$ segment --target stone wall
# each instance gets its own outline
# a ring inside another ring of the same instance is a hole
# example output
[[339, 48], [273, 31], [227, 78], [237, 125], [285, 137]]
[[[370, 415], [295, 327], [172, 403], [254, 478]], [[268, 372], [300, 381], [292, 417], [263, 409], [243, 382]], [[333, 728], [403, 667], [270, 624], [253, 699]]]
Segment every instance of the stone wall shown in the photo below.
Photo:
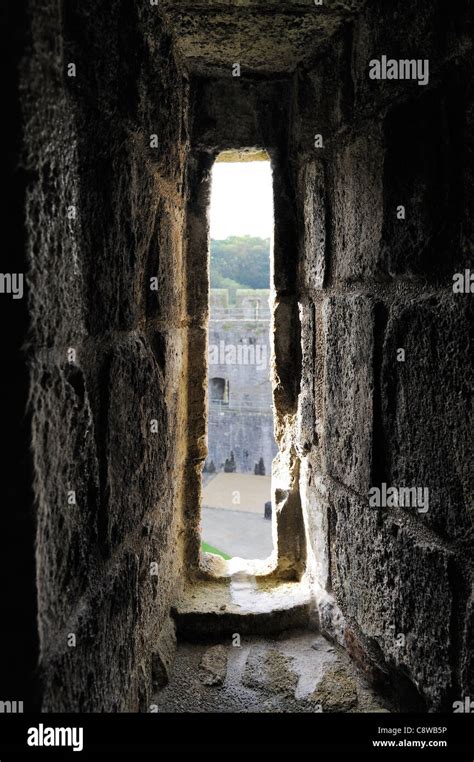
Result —
[[[253, 474], [255, 465], [262, 457], [267, 474], [271, 473], [272, 461], [277, 451], [273, 430], [272, 392], [270, 378], [271, 355], [270, 338], [270, 314], [268, 308], [269, 291], [237, 291], [237, 300], [235, 306], [223, 308], [217, 304], [226, 302], [220, 289], [216, 295], [211, 290], [209, 332], [208, 375], [209, 380], [207, 438], [207, 464], [213, 463], [217, 470], [221, 470], [233, 451], [237, 472]], [[211, 387], [213, 378], [222, 379], [227, 384], [226, 399], [221, 401], [212, 398]], [[257, 301], [261, 304], [259, 318], [255, 319]]]
[[213, 462], [217, 471], [222, 471], [226, 460], [230, 458], [233, 452], [237, 473], [254, 473], [255, 466], [262, 457], [266, 475], [271, 475], [272, 461], [276, 454], [276, 446], [273, 435], [273, 412], [263, 413], [259, 411], [224, 409], [210, 405], [208, 419], [208, 452], [207, 465]]
[[[451, 709], [452, 702], [472, 694], [472, 470], [469, 455], [472, 294], [453, 293], [453, 274], [472, 266], [473, 237], [472, 72], [472, 12], [466, 0], [448, 6], [440, 2], [337, 3], [320, 17], [309, 3], [300, 21], [287, 2], [267, 40], [268, 17], [254, 8], [245, 17], [252, 55], [240, 78], [232, 78], [228, 35], [241, 54], [240, 23], [214, 24], [216, 45], [188, 41], [201, 28], [183, 15], [178, 59], [159, 7], [125, 0], [58, 3], [49, 0], [14, 12], [23, 113], [12, 97], [13, 199], [26, 218], [12, 220], [19, 262], [8, 267], [27, 270], [27, 299], [18, 306], [7, 343], [11, 375], [19, 385], [3, 384], [12, 404], [6, 415], [11, 435], [11, 510], [7, 516], [7, 575], [15, 576], [21, 608], [11, 595], [5, 612], [15, 620], [31, 670], [38, 644], [44, 710], [117, 711], [144, 709], [148, 706], [153, 662], [160, 673], [160, 652], [173, 653], [168, 614], [177, 589], [191, 575], [199, 574], [201, 469], [206, 457], [209, 177], [213, 161], [221, 150], [252, 148], [269, 151], [274, 175], [275, 244], [272, 279], [274, 360], [272, 374], [278, 454], [273, 473], [280, 578], [299, 579], [306, 569], [312, 580], [317, 618], [322, 631], [340, 640], [371, 677], [391, 686], [404, 708]], [[369, 60], [380, 55], [430, 60], [430, 83], [368, 79]], [[429, 488], [429, 511], [369, 507], [369, 490], [381, 485]], [[292, 49], [283, 57], [279, 46], [291, 20]], [[36, 561], [38, 632], [32, 578]], [[171, 19], [183, 4], [165, 1]], [[22, 412], [30, 401], [21, 428], [11, 415]], [[35, 515], [36, 557], [31, 545]], [[182, 74], [182, 55], [191, 71]]]
[[28, 290], [31, 319], [28, 359], [31, 370], [30, 398], [37, 512], [37, 577], [43, 710], [52, 711], [122, 711], [146, 708], [150, 693], [152, 661], [181, 570], [181, 557], [176, 541], [180, 523], [181, 479], [184, 470], [186, 306], [182, 286], [184, 265], [182, 235], [184, 221], [183, 170], [186, 151], [187, 86], [173, 58], [171, 43], [156, 7], [120, 0], [110, 3], [59, 4], [52, 2], [30, 8], [31, 42], [23, 72], [26, 165], [30, 174], [26, 211], [29, 242]]
[[[298, 437], [310, 564], [322, 628], [342, 641], [371, 675], [391, 684], [404, 706], [451, 710], [452, 702], [472, 693], [472, 582], [469, 557], [472, 544], [472, 474], [468, 442], [473, 428], [468, 389], [472, 366], [468, 360], [469, 326], [472, 322], [472, 294], [453, 294], [453, 274], [472, 266], [473, 161], [467, 133], [472, 132], [472, 45], [465, 36], [473, 17], [464, 2], [446, 12], [441, 3], [392, 3], [389, 9], [383, 4], [371, 4], [355, 22], [347, 25], [315, 64], [295, 74], [292, 142], [293, 175], [297, 191], [300, 238], [300, 279], [303, 355], [303, 380], [299, 408]], [[369, 80], [369, 61], [384, 54], [396, 58], [430, 59], [430, 80], [426, 87], [411, 81]], [[384, 483], [388, 486], [429, 488], [429, 510], [369, 507], [369, 490]], [[314, 148], [314, 135], [322, 134], [323, 148]], [[398, 205], [405, 206], [406, 219], [397, 218]]]
[[[23, 701], [25, 711], [37, 710], [40, 697], [37, 690], [36, 671], [38, 656], [37, 610], [35, 576], [35, 508], [32, 482], [33, 468], [31, 441], [31, 417], [28, 409], [29, 387], [29, 371], [25, 358], [29, 324], [28, 293], [25, 287], [22, 299], [14, 299], [4, 292], [0, 298], [2, 372], [1, 377], [3, 454], [1, 460], [1, 477], [3, 508], [1, 513], [0, 550], [2, 618], [0, 658], [1, 700]], [[9, 30], [4, 36], [4, 70], [3, 108], [9, 118], [3, 119], [5, 154], [2, 182], [4, 188], [2, 229], [4, 241], [2, 253], [2, 273], [24, 274], [27, 269], [27, 236], [24, 217], [28, 172], [22, 157], [24, 125], [20, 87], [24, 57], [29, 47], [28, 20], [23, 3], [10, 4], [6, 13]]]

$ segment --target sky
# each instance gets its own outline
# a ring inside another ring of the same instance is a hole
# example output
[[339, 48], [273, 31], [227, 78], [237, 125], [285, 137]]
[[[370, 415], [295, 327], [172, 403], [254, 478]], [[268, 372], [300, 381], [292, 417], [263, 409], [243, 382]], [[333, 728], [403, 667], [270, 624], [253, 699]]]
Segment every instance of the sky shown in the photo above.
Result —
[[253, 162], [223, 162], [215, 163], [212, 172], [212, 186], [210, 215], [211, 239], [220, 240], [233, 235], [248, 235], [264, 238], [271, 238], [273, 227], [273, 202], [271, 169], [269, 161], [257, 161]]

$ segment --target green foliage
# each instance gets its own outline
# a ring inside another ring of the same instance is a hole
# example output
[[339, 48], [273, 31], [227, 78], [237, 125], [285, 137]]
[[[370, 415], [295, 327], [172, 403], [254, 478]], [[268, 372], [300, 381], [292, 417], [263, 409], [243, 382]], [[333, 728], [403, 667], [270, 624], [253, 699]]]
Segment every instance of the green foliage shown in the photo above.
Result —
[[223, 288], [228, 289], [229, 295], [229, 304], [235, 304], [236, 300], [236, 291], [241, 288], [242, 288], [242, 284], [229, 278], [224, 277], [219, 271], [215, 272], [211, 271], [211, 288]]
[[231, 301], [235, 303], [235, 291], [240, 288], [261, 289], [268, 289], [270, 285], [270, 240], [247, 236], [241, 237], [233, 236], [223, 240], [211, 240], [211, 260], [210, 264], [211, 288], [228, 288]]
[[230, 560], [231, 557], [223, 552], [208, 544], [209, 543], [202, 542], [201, 545], [201, 549], [203, 553], [212, 553], [212, 554], [221, 556], [222, 558], [226, 560]]

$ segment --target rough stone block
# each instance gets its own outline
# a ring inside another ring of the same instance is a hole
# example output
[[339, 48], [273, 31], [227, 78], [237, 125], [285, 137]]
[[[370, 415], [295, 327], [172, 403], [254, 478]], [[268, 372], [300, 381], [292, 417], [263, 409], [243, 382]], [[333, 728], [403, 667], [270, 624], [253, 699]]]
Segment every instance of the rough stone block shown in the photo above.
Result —
[[[459, 84], [452, 80], [448, 88], [427, 91], [416, 101], [392, 108], [384, 119], [385, 156], [383, 175], [384, 199], [384, 216], [381, 253], [381, 268], [391, 275], [423, 275], [425, 279], [450, 280], [455, 268], [462, 266], [464, 259], [460, 249], [461, 222], [463, 207], [463, 184], [462, 177], [465, 154], [462, 121], [463, 98]], [[405, 207], [405, 220], [397, 217], [400, 205]]]
[[[251, 80], [229, 76], [204, 79], [198, 77], [194, 78], [194, 102], [200, 106], [195, 112], [193, 128], [194, 147], [202, 147], [209, 151], [213, 149], [217, 151], [244, 147], [248, 148], [257, 147], [268, 149], [274, 149], [285, 135], [287, 124], [285, 117], [291, 95], [287, 80], [263, 81], [256, 82]], [[229, 119], [231, 113], [233, 118]]]
[[299, 186], [300, 203], [302, 207], [302, 219], [300, 223], [302, 231], [301, 250], [299, 286], [303, 288], [310, 294], [323, 286], [326, 261], [326, 218], [325, 195], [325, 175], [324, 166], [321, 161], [313, 161], [309, 163], [305, 163], [300, 173]]
[[[29, 271], [25, 273], [23, 298], [27, 299], [31, 316], [31, 330], [35, 337], [35, 347], [68, 346], [77, 346], [85, 335], [84, 280], [82, 257], [82, 235], [80, 217], [81, 211], [80, 200], [75, 189], [78, 183], [77, 170], [77, 141], [75, 132], [70, 122], [70, 115], [66, 115], [61, 98], [56, 97], [53, 118], [57, 126], [50, 138], [57, 146], [55, 156], [51, 157], [44, 147], [35, 143], [31, 147], [31, 159], [41, 160], [41, 170], [36, 173], [35, 180], [27, 196], [25, 213], [28, 238]], [[42, 127], [33, 120], [31, 131], [42, 132]], [[38, 111], [42, 111], [42, 104], [37, 104]]]
[[35, 446], [35, 486], [38, 505], [37, 521], [38, 567], [37, 573], [41, 629], [53, 628], [59, 630], [72, 612], [78, 599], [86, 590], [89, 577], [94, 567], [92, 551], [98, 535], [98, 466], [93, 423], [86, 378], [79, 365], [59, 364], [38, 359], [32, 363], [31, 402], [33, 410], [32, 435]]
[[[183, 265], [181, 242], [182, 211], [172, 199], [166, 202], [160, 196], [159, 183], [144, 161], [138, 145], [122, 136], [122, 142], [116, 148], [113, 161], [101, 159], [88, 169], [90, 186], [87, 198], [83, 199], [81, 213], [88, 222], [83, 238], [85, 279], [90, 287], [87, 305], [87, 326], [91, 334], [95, 335], [113, 330], [132, 330], [147, 316], [178, 320], [183, 311], [184, 291], [178, 285]], [[115, 163], [121, 168], [116, 171]]]
[[207, 649], [204, 653], [200, 664], [202, 681], [205, 685], [220, 686], [224, 684], [227, 671], [228, 649], [224, 646], [218, 645]]
[[468, 602], [465, 615], [465, 625], [463, 635], [463, 651], [461, 663], [461, 684], [462, 696], [458, 696], [460, 700], [464, 696], [472, 696], [474, 692], [474, 652], [472, 646], [474, 639], [474, 593], [473, 591]]
[[274, 227], [273, 260], [273, 285], [278, 295], [294, 293], [297, 287], [299, 246], [298, 241], [298, 228], [295, 202], [289, 195], [289, 182], [285, 158], [280, 155], [273, 159]]
[[298, 681], [298, 676], [293, 667], [291, 657], [286, 656], [276, 649], [267, 648], [262, 646], [252, 648], [249, 653], [242, 678], [242, 682], [245, 686], [273, 694], [281, 694], [293, 697]]
[[152, 656], [152, 666], [153, 688], [159, 690], [163, 688], [169, 681], [173, 663], [175, 658], [177, 646], [175, 627], [173, 620], [168, 616], [162, 628], [156, 645], [156, 649]]
[[357, 687], [356, 682], [351, 670], [345, 665], [337, 662], [335, 665], [328, 668], [323, 677], [310, 697], [311, 701], [320, 704], [322, 711], [331, 713], [348, 712], [357, 704]]
[[164, 379], [155, 357], [144, 339], [138, 335], [124, 339], [112, 349], [106, 382], [109, 389], [107, 409], [102, 412], [106, 419], [106, 454], [103, 469], [103, 492], [106, 502], [106, 529], [107, 545], [113, 547], [123, 539], [127, 533], [133, 531], [144, 516], [159, 505], [163, 511], [167, 504], [164, 498], [170, 483], [170, 465], [173, 461], [173, 444], [167, 440], [167, 427], [168, 415], [164, 395]]
[[[389, 485], [425, 487], [429, 488], [429, 510], [425, 513], [418, 513], [419, 519], [444, 537], [467, 539], [472, 531], [472, 494], [474, 486], [471, 464], [465, 456], [470, 449], [472, 437], [472, 409], [469, 404], [472, 369], [469, 334], [472, 323], [472, 302], [467, 294], [425, 298], [394, 307], [387, 325], [382, 368], [382, 396], [383, 440], [376, 444], [386, 455], [387, 467], [386, 480]], [[405, 362], [397, 362], [397, 351], [401, 348], [405, 353]]]
[[[139, 710], [141, 675], [139, 654], [136, 648], [138, 615], [138, 557], [128, 552], [102, 576], [101, 585], [92, 589], [88, 602], [83, 604], [63, 641], [55, 640], [51, 653], [43, 647], [42, 667], [44, 691], [42, 711], [51, 712], [116, 712], [135, 711]], [[75, 635], [75, 645], [67, 639], [68, 635]], [[151, 670], [148, 677], [151, 687]]]
[[375, 274], [379, 257], [383, 216], [382, 182], [384, 157], [382, 139], [379, 126], [375, 123], [369, 129], [335, 152], [330, 177], [331, 194], [330, 199], [332, 220], [330, 246], [331, 266], [331, 279], [338, 281], [356, 281], [370, 278]]
[[297, 445], [301, 455], [307, 453], [317, 442], [317, 437], [315, 429], [315, 401], [314, 397], [315, 391], [314, 387], [315, 365], [315, 339], [314, 335], [315, 327], [314, 305], [310, 302], [306, 302], [300, 305], [302, 365], [301, 389], [298, 401], [297, 432]]
[[169, 325], [178, 325], [186, 311], [186, 292], [183, 286], [185, 276], [184, 269], [183, 230], [183, 210], [176, 204], [176, 199], [160, 200], [156, 210], [145, 209], [154, 221], [152, 226], [148, 220], [148, 231], [145, 218], [142, 227], [137, 220], [136, 229], [137, 242], [142, 241], [137, 256], [144, 264], [145, 275], [137, 280], [140, 291], [136, 298], [140, 302], [141, 293], [145, 294], [147, 317], [164, 321]]
[[450, 555], [437, 544], [418, 534], [391, 514], [381, 517], [378, 511], [351, 497], [338, 495], [333, 498], [337, 518], [335, 531], [336, 577], [333, 582], [337, 600], [348, 622], [355, 621], [368, 640], [377, 645], [380, 653], [394, 673], [400, 670], [409, 677], [414, 686], [432, 709], [446, 708], [452, 686], [451, 653], [453, 645], [451, 638], [451, 623], [453, 599], [449, 576]]
[[303, 462], [301, 471], [300, 486], [305, 519], [306, 539], [308, 546], [308, 566], [311, 577], [321, 591], [325, 591], [330, 588], [329, 548], [328, 544], [329, 530], [329, 510], [327, 492], [321, 478], [315, 475], [312, 469], [309, 469], [307, 463]]
[[454, 54], [459, 56], [460, 51], [469, 51], [468, 26], [466, 15], [466, 4], [462, 2], [454, 6], [447, 6], [441, 2], [433, 2], [428, 5], [422, 0], [415, 0], [409, 4], [401, 0], [392, 2], [369, 4], [355, 21], [351, 75], [354, 82], [356, 112], [375, 112], [399, 100], [418, 97], [419, 91], [428, 87], [418, 85], [417, 81], [397, 80], [373, 80], [369, 78], [369, 61], [384, 54], [393, 59], [428, 59], [430, 63], [430, 84], [439, 80], [445, 61]]
[[373, 305], [368, 298], [362, 296], [330, 297], [324, 305], [325, 363], [324, 394], [324, 434], [323, 445], [326, 471], [340, 482], [364, 495], [368, 492], [371, 473], [373, 410]]
[[[346, 120], [351, 118], [354, 94], [350, 68], [351, 40], [351, 24], [338, 29], [331, 39], [331, 43], [322, 57], [310, 68], [300, 68], [295, 79], [295, 107], [298, 115], [293, 124], [293, 140], [299, 154], [325, 156], [329, 146], [338, 141], [338, 132]], [[323, 148], [315, 148], [315, 135], [321, 135], [323, 140]], [[331, 98], [326, 96], [331, 91]]]

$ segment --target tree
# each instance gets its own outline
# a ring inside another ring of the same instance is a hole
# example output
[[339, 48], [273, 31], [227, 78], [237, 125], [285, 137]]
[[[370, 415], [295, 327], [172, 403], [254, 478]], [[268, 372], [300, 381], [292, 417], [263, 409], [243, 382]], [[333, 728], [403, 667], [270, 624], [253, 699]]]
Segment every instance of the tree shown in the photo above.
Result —
[[230, 455], [230, 459], [226, 459], [224, 466], [224, 472], [229, 473], [233, 473], [236, 471], [236, 467], [234, 455], [233, 451], [231, 451]]
[[211, 240], [211, 260], [210, 264], [211, 288], [228, 288], [230, 293], [231, 301], [235, 301], [235, 291], [239, 288], [266, 289], [270, 288], [270, 240], [245, 236], [241, 237], [233, 236], [223, 240]]

